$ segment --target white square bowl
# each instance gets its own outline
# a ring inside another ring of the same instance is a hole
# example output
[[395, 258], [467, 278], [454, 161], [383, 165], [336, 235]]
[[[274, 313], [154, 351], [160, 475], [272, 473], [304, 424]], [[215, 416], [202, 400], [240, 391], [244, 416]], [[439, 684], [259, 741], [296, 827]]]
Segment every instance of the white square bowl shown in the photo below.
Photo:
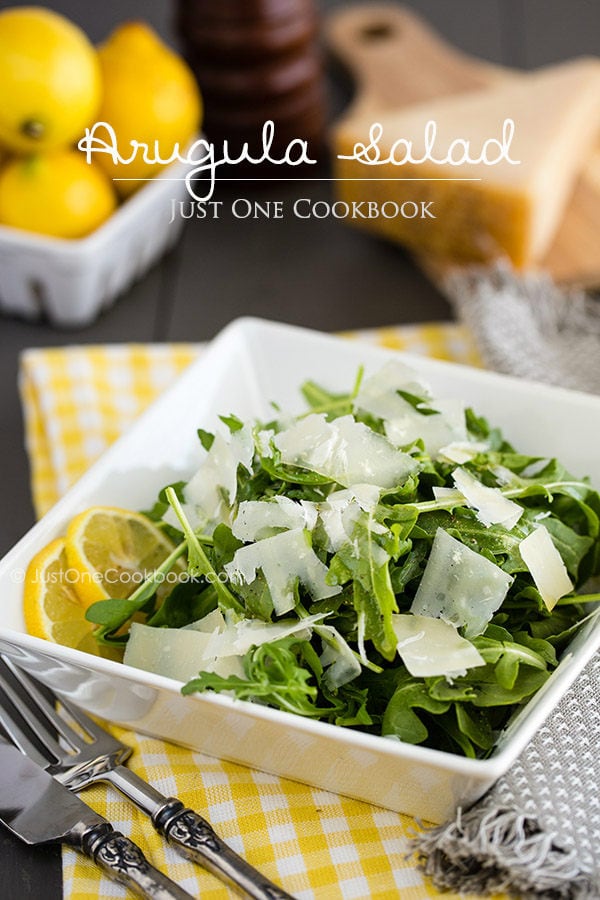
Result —
[[[392, 355], [391, 351], [290, 326], [243, 318], [226, 328], [210, 347], [30, 532], [0, 563], [1, 612], [0, 648], [59, 692], [93, 713], [145, 733], [171, 740], [216, 756], [437, 822], [481, 796], [512, 763], [600, 645], [600, 623], [595, 619], [582, 628], [550, 680], [509, 725], [490, 759], [474, 760], [306, 719], [221, 695], [181, 696], [178, 682], [25, 635], [21, 609], [22, 574], [32, 556], [50, 540], [62, 534], [72, 516], [95, 503], [146, 509], [166, 482], [191, 476], [199, 460], [198, 427], [215, 428], [220, 413], [234, 413], [242, 417], [268, 416], [271, 399], [292, 412], [304, 408], [298, 388], [309, 376], [334, 390], [344, 390], [353, 380], [359, 363], [374, 371]], [[404, 355], [405, 360], [425, 377], [437, 395], [458, 397], [504, 429], [507, 438], [525, 453], [559, 457], [577, 475], [589, 474], [596, 485], [600, 484], [600, 398], [526, 382], [457, 365]]]
[[141, 277], [176, 241], [185, 221], [180, 215], [171, 222], [172, 200], [183, 200], [188, 194], [184, 179], [190, 168], [188, 163], [175, 162], [122, 203], [106, 221], [89, 235], [80, 239], [69, 240], [40, 235], [0, 225], [0, 311], [34, 321], [44, 316], [55, 326], [61, 328], [79, 328], [87, 326], [137, 279]]

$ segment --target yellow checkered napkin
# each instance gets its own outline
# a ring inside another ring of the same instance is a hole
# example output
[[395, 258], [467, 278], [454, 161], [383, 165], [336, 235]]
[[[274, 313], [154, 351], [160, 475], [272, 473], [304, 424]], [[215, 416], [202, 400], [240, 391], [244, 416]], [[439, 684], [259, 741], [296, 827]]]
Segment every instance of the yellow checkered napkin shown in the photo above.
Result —
[[[135, 749], [129, 766], [167, 795], [178, 795], [184, 803], [201, 811], [235, 850], [298, 898], [325, 900], [395, 897], [417, 900], [438, 896], [411, 861], [405, 858], [414, 821], [408, 817], [197, 753], [114, 727], [114, 733]], [[22, 358], [21, 385], [36, 512], [43, 514], [159, 392], [165, 389], [202, 348], [189, 345], [126, 345], [25, 351]], [[210, 900], [223, 900], [234, 894], [202, 869], [182, 859], [153, 832], [146, 819], [111, 789], [99, 785], [85, 791], [84, 799], [142, 847], [150, 860], [168, 873], [192, 894]], [[457, 325], [429, 325], [353, 333], [348, 337], [477, 365], [476, 352], [467, 334]], [[66, 849], [64, 853], [64, 892], [69, 900], [126, 897], [127, 891], [104, 878], [91, 862]]]

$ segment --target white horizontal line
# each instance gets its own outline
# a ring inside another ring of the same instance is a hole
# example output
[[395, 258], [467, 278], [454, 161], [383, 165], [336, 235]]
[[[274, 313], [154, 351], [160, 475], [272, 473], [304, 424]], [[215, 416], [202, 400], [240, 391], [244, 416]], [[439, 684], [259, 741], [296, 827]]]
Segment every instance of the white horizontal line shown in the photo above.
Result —
[[[217, 177], [215, 181], [222, 182], [325, 182], [370, 182], [377, 181], [381, 182], [396, 181], [401, 181], [405, 182], [412, 181], [425, 182], [429, 181], [452, 182], [479, 182], [483, 180], [482, 178], [370, 178], [221, 178]], [[163, 178], [156, 177], [152, 178], [113, 178], [112, 181], [170, 181], [177, 182], [187, 180], [184, 178]]]

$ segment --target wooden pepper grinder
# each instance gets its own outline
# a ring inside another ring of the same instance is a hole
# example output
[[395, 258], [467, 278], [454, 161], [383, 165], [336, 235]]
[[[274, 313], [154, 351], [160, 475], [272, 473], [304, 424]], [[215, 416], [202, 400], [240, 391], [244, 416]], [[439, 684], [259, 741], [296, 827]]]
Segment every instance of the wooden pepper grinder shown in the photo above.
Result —
[[316, 159], [322, 148], [325, 122], [325, 107], [322, 63], [317, 43], [318, 19], [313, 0], [177, 0], [176, 24], [186, 55], [202, 90], [205, 106], [204, 132], [209, 140], [219, 143], [226, 139], [234, 152], [246, 141], [253, 155], [261, 155], [263, 125], [270, 119], [275, 123], [275, 137], [272, 153], [281, 155], [295, 137], [309, 141], [309, 154]]

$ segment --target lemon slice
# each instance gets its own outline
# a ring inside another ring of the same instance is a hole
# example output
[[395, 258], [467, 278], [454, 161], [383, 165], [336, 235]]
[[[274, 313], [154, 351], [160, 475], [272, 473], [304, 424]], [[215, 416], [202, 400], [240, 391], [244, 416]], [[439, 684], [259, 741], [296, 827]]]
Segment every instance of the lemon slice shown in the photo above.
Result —
[[[74, 518], [68, 528], [66, 538], [66, 555], [70, 569], [75, 573], [73, 585], [84, 609], [95, 602], [109, 598], [126, 599], [166, 558], [175, 547], [150, 520], [141, 514], [113, 507], [92, 507]], [[174, 577], [184, 569], [180, 562], [174, 569]]]
[[85, 611], [70, 580], [70, 574], [65, 548], [65, 540], [61, 537], [51, 542], [33, 558], [28, 567], [24, 585], [23, 608], [26, 627], [29, 634], [66, 646], [97, 654], [98, 647], [92, 633], [93, 626], [85, 618]]

